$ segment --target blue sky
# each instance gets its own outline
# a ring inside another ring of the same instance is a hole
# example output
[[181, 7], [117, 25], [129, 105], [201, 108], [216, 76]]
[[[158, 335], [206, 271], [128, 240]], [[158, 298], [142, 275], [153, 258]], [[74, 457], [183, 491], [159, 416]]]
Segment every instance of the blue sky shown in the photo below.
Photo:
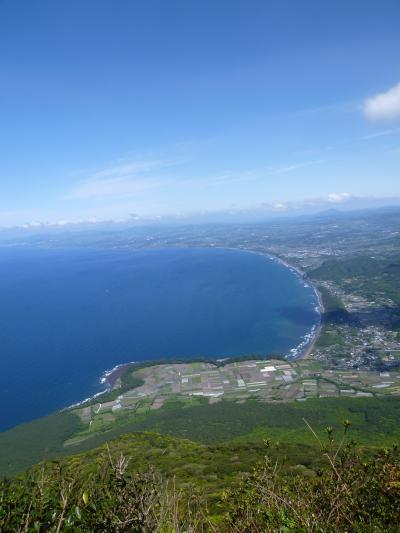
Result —
[[132, 214], [143, 216], [259, 207], [285, 212], [304, 204], [339, 205], [355, 197], [400, 197], [400, 3], [396, 0], [337, 0], [333, 2], [285, 0], [168, 0], [57, 0], [0, 0], [0, 226], [30, 222], [122, 218]]

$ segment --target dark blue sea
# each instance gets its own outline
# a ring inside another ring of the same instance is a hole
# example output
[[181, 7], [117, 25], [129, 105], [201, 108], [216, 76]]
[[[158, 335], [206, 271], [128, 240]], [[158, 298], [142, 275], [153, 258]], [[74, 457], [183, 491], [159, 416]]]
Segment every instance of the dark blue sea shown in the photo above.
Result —
[[257, 254], [223, 249], [167, 249], [136, 251], [71, 249], [29, 249], [3, 248], [0, 252], [0, 430], [46, 414], [81, 400], [101, 390], [99, 380], [104, 371], [125, 362], [164, 358], [205, 356], [214, 358], [247, 354], [286, 353], [301, 341], [318, 319], [316, 295], [297, 275], [283, 265]]

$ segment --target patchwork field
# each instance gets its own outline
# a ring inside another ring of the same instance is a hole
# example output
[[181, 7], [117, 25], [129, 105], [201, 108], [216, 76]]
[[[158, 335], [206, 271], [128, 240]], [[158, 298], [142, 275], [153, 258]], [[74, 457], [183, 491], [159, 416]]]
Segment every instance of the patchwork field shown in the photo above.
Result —
[[252, 399], [262, 402], [302, 402], [314, 398], [345, 397], [380, 397], [387, 394], [400, 395], [400, 372], [381, 372], [342, 370], [325, 370], [315, 361], [288, 362], [280, 360], [250, 360], [231, 363], [221, 366], [205, 362], [155, 365], [133, 371], [130, 378], [142, 384], [124, 392], [109, 401], [95, 403], [75, 410], [87, 428], [78, 436], [73, 439], [67, 444], [74, 444], [96, 432], [106, 430], [123, 418], [131, 418], [178, 402], [192, 406], [206, 403], [215, 404], [223, 399], [239, 403]]

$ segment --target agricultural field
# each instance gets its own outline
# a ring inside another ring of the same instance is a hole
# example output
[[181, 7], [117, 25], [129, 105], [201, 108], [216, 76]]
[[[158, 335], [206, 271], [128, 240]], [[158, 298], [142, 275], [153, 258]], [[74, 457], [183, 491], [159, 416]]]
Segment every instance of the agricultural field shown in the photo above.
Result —
[[131, 378], [141, 385], [123, 392], [110, 401], [99, 402], [79, 408], [74, 411], [80, 418], [86, 429], [66, 444], [74, 444], [94, 433], [104, 431], [123, 420], [157, 410], [164, 406], [172, 406], [177, 403], [190, 406], [219, 403], [222, 399], [241, 404], [250, 399], [263, 403], [294, 402], [303, 402], [309, 399], [344, 397], [358, 398], [365, 397], [381, 397], [385, 395], [400, 395], [400, 371], [377, 372], [360, 370], [333, 370], [325, 369], [317, 361], [305, 360], [290, 363], [282, 360], [251, 360], [230, 363], [220, 367], [206, 362], [154, 365], [131, 372]]

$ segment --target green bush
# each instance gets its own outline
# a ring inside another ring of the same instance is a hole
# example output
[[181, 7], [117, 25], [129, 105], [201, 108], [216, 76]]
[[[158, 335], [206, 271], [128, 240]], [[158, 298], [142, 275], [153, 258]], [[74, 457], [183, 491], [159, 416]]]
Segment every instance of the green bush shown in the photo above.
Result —
[[334, 446], [332, 428], [327, 428], [328, 442], [326, 446], [321, 444], [321, 451], [326, 460], [327, 467], [317, 471], [315, 475], [302, 469], [292, 470], [292, 475], [282, 475], [279, 466], [268, 457], [254, 471], [239, 482], [237, 486], [225, 492], [223, 498], [226, 510], [224, 518], [227, 530], [242, 532], [296, 532], [300, 533], [317, 532], [398, 532], [400, 521], [400, 466], [398, 448], [382, 449], [367, 461], [352, 443], [345, 445], [343, 440], [338, 446]]
[[[263, 452], [266, 456], [247, 474], [240, 474], [241, 466], [248, 467], [243, 459], [259, 451], [255, 444], [239, 447], [232, 445], [212, 449], [186, 441], [152, 434], [124, 437], [96, 451], [62, 460], [42, 463], [17, 479], [0, 481], [0, 532], [149, 532], [169, 533], [206, 531], [243, 533], [264, 532], [306, 533], [311, 532], [396, 532], [400, 521], [400, 461], [398, 448], [394, 447], [367, 454], [346, 439], [350, 423], [345, 420], [343, 433], [335, 441], [335, 430], [326, 427], [326, 437], [323, 441], [306, 422], [320, 449], [319, 460], [287, 467], [287, 445], [272, 445], [269, 440], [264, 441]], [[223, 491], [207, 492], [201, 483], [212, 465], [216, 487], [222, 487], [221, 478], [236, 469], [235, 474]], [[142, 459], [140, 466], [130, 464], [132, 446], [141, 445]]]

